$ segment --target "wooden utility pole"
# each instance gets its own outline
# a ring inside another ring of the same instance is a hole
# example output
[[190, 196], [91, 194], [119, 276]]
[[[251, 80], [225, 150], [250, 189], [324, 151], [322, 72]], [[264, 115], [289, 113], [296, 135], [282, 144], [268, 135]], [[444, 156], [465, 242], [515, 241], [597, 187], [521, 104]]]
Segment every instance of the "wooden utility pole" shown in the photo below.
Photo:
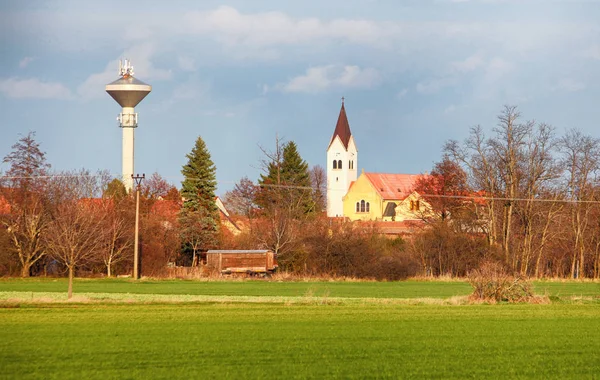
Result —
[[136, 187], [136, 202], [135, 225], [134, 250], [134, 257], [133, 278], [137, 280], [140, 278], [139, 263], [139, 200], [141, 184], [145, 178], [145, 174], [139, 175], [138, 173], [135, 177], [132, 173], [131, 177], [135, 181]]

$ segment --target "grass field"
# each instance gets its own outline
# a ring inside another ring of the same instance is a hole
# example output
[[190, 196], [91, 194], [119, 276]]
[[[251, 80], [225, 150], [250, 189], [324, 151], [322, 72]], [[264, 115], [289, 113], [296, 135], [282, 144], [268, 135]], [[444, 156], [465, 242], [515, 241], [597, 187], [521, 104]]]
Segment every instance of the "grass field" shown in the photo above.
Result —
[[[283, 282], [257, 281], [201, 281], [169, 280], [144, 280], [136, 282], [126, 279], [76, 279], [74, 285], [74, 293], [123, 293], [146, 294], [175, 294], [229, 296], [278, 296], [297, 297], [309, 294], [321, 296], [360, 298], [420, 298], [424, 297], [445, 298], [468, 295], [473, 290], [467, 282], [453, 281], [449, 282], [439, 281], [366, 282]], [[534, 283], [536, 293], [557, 296], [600, 296], [600, 282], [569, 282], [542, 281]], [[67, 286], [66, 279], [34, 278], [30, 279], [0, 279], [0, 292], [12, 291], [25, 292], [66, 292]]]
[[[350, 297], [348, 302], [326, 304], [312, 303], [195, 302], [167, 303], [37, 303], [0, 301], [0, 378], [144, 378], [461, 378], [598, 378], [600, 370], [600, 294], [598, 283], [552, 282], [536, 283], [537, 291], [559, 297], [586, 296], [590, 302], [559, 301], [540, 305], [498, 305], [386, 304], [385, 299], [461, 296], [470, 292], [469, 286], [460, 282], [422, 282], [412, 281], [396, 283], [357, 282], [309, 282], [279, 283], [256, 281], [234, 282], [150, 281], [135, 282], [120, 280], [77, 280], [74, 292], [113, 294], [163, 295], [171, 299], [183, 294], [214, 296], [294, 297], [303, 298], [310, 296]], [[65, 292], [66, 284], [62, 279], [0, 280], [0, 293]], [[380, 299], [379, 303], [351, 303], [366, 298]]]

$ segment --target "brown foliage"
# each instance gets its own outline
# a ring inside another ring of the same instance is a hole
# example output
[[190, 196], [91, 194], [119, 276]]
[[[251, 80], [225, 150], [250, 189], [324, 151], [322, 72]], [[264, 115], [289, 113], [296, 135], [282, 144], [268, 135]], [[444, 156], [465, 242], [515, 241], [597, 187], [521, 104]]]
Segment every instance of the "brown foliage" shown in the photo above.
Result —
[[470, 298], [471, 300], [493, 302], [530, 302], [534, 297], [532, 286], [530, 282], [522, 277], [510, 275], [500, 263], [487, 261], [482, 264], [479, 269], [470, 271], [468, 277], [469, 283], [473, 286], [474, 291]]

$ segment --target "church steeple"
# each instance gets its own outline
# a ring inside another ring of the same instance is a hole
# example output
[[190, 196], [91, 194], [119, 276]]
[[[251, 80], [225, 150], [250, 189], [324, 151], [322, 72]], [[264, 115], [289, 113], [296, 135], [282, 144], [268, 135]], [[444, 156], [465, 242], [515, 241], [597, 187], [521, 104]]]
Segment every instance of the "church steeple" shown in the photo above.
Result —
[[336, 126], [331, 140], [329, 145], [330, 147], [337, 135], [346, 149], [348, 149], [349, 142], [352, 135], [350, 129], [348, 120], [346, 114], [344, 102], [344, 98], [342, 96], [342, 103], [340, 112]]
[[342, 104], [337, 123], [327, 151], [327, 215], [331, 217], [339, 217], [344, 215], [344, 210], [343, 197], [346, 194], [351, 183], [357, 179], [357, 169], [358, 153], [354, 138], [351, 133], [344, 103], [344, 98], [342, 98]]

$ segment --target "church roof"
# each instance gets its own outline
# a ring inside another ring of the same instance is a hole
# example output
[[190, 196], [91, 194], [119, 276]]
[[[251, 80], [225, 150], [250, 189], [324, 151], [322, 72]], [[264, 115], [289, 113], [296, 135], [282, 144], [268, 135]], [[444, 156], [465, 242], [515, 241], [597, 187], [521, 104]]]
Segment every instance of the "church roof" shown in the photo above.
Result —
[[342, 104], [336, 127], [329, 146], [330, 146], [338, 135], [342, 143], [346, 149], [348, 149], [348, 145], [352, 134], [351, 133], [348, 120], [346, 114], [346, 113], [343, 101]]
[[399, 174], [377, 173], [370, 173], [364, 172], [368, 179], [384, 200], [400, 200], [404, 199], [412, 193], [415, 182], [422, 175], [416, 174]]

